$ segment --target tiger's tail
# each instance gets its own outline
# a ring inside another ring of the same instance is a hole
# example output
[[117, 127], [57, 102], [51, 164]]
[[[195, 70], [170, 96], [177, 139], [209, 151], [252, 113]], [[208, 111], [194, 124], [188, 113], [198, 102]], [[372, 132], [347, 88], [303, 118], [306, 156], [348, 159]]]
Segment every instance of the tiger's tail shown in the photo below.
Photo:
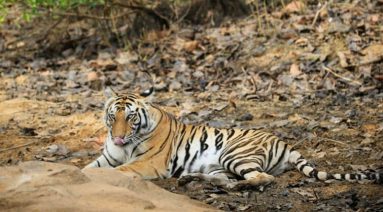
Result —
[[360, 173], [356, 173], [338, 174], [340, 173], [333, 174], [322, 171], [319, 171], [305, 159], [304, 160], [303, 156], [297, 151], [294, 150], [290, 152], [289, 161], [289, 163], [293, 165], [301, 172], [306, 176], [308, 177], [315, 178], [322, 181], [331, 180], [340, 180], [352, 182], [365, 181], [369, 181], [374, 182], [379, 184], [383, 184], [383, 173], [373, 172]]

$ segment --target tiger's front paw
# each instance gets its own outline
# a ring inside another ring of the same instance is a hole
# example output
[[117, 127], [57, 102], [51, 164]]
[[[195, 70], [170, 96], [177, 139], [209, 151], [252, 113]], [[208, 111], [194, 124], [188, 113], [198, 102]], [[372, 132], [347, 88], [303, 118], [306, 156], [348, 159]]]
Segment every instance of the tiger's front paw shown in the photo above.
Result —
[[189, 183], [193, 181], [203, 181], [203, 180], [199, 174], [195, 173], [190, 173], [179, 177], [177, 180], [177, 185], [180, 186], [184, 186]]

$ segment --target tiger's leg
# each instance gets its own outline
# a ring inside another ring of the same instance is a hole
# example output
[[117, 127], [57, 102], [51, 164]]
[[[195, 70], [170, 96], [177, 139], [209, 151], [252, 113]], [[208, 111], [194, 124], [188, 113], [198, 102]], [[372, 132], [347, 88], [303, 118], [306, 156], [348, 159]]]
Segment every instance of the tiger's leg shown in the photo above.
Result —
[[116, 146], [107, 139], [105, 142], [101, 156], [100, 156], [95, 160], [86, 166], [85, 165], [84, 169], [89, 168], [97, 168], [102, 167], [109, 168], [113, 168], [123, 164], [124, 159], [123, 158], [125, 154], [123, 149], [119, 147]]
[[233, 170], [237, 174], [244, 178], [244, 180], [236, 182], [231, 183], [227, 185], [228, 188], [237, 190], [238, 189], [245, 187], [251, 187], [264, 186], [269, 184], [273, 182], [275, 178], [271, 175], [265, 173], [258, 163], [251, 162], [249, 163], [245, 163], [238, 166]]
[[120, 171], [127, 175], [132, 176], [136, 176], [140, 177], [144, 179], [152, 179], [163, 178], [167, 178], [166, 169], [161, 169], [157, 166], [153, 164], [149, 161], [136, 161], [130, 164], [124, 164], [115, 168], [115, 169]]
[[178, 185], [183, 186], [191, 182], [192, 181], [206, 181], [211, 183], [214, 185], [226, 185], [232, 182], [235, 182], [236, 180], [235, 176], [231, 173], [224, 170], [221, 172], [215, 172], [207, 174], [203, 173], [188, 173], [184, 175], [181, 176], [177, 181], [178, 181]]

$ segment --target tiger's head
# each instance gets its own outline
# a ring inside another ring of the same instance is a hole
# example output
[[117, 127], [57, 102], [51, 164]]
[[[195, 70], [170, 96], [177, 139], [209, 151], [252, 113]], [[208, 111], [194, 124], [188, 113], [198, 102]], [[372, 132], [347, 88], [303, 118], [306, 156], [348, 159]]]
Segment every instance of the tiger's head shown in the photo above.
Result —
[[153, 92], [153, 87], [148, 92], [140, 94], [129, 93], [125, 94], [121, 94], [117, 93], [110, 88], [106, 88], [105, 93], [108, 99], [105, 105], [105, 115], [104, 120], [106, 125], [108, 129], [108, 133], [111, 138], [116, 145], [122, 146], [130, 142], [135, 142], [139, 136], [148, 133], [152, 128], [155, 123], [153, 119], [149, 110], [150, 104], [146, 102], [145, 97], [149, 95]]

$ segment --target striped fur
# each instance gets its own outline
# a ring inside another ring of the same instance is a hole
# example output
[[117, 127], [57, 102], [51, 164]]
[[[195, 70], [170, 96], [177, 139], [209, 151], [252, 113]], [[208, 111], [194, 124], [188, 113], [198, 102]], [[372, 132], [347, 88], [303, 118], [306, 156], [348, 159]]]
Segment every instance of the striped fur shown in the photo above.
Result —
[[[206, 179], [217, 179], [223, 184], [235, 186], [241, 183], [256, 185], [268, 184], [273, 181], [275, 175], [279, 174], [290, 168], [295, 167], [306, 176], [324, 181], [333, 179], [338, 180], [344, 180], [352, 182], [365, 180], [382, 183], [382, 174], [377, 172], [349, 174], [330, 174], [326, 172], [319, 171], [306, 161], [298, 151], [294, 150], [287, 144], [273, 135], [259, 130], [239, 129], [220, 129], [204, 126], [194, 126], [184, 124], [157, 106], [147, 102], [144, 98], [134, 94], [119, 95], [110, 90], [111, 95], [105, 106], [105, 122], [108, 129], [108, 134], [102, 155], [86, 167], [112, 167], [130, 174], [138, 175], [146, 179], [177, 177], [192, 175], [202, 177]], [[231, 179], [238, 179], [242, 180], [233, 184]]]

